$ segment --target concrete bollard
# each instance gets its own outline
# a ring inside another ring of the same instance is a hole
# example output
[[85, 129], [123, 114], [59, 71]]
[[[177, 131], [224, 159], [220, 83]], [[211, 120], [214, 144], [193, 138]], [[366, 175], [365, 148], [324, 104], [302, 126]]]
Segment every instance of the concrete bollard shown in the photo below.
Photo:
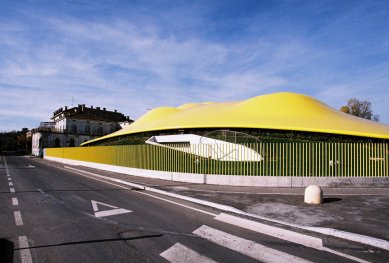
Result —
[[312, 204], [321, 204], [323, 201], [323, 192], [321, 188], [319, 186], [315, 185], [309, 185], [305, 190], [304, 201], [305, 203]]

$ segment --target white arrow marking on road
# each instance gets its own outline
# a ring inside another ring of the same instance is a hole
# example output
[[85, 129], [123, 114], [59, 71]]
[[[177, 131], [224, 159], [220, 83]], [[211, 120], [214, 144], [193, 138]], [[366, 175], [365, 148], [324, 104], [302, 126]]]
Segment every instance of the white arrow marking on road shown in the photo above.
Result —
[[[128, 210], [107, 204], [91, 200], [93, 209], [95, 213], [95, 217], [103, 217], [115, 215], [121, 214], [133, 212], [130, 210]], [[99, 211], [97, 204], [108, 207], [113, 208], [111, 210]]]

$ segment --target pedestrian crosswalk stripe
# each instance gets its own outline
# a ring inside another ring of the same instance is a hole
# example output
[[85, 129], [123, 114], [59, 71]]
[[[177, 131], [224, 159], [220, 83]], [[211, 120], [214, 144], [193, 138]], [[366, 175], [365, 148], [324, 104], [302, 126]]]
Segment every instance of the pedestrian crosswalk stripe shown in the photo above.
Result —
[[299, 233], [281, 228], [268, 225], [246, 219], [222, 213], [214, 218], [223, 222], [231, 224], [260, 233], [274, 237], [291, 242], [318, 249], [322, 249], [323, 245], [322, 243], [322, 239]]
[[230, 249], [243, 254], [254, 259], [264, 262], [289, 262], [291, 263], [296, 262], [301, 263], [310, 261], [273, 249], [257, 243], [253, 241], [238, 237], [224, 232], [204, 225], [199, 228], [192, 233], [195, 234], [214, 243], [219, 245]]
[[284, 240], [316, 249], [324, 251], [346, 258], [353, 260], [357, 262], [366, 263], [363, 259], [348, 255], [343, 253], [323, 246], [322, 239], [284, 229], [277, 227], [271, 226], [257, 222], [226, 214], [222, 213], [217, 216], [213, 219], [238, 226], [253, 231], [274, 237]]
[[167, 260], [172, 263], [183, 263], [181, 262], [190, 263], [215, 263], [217, 262], [213, 260], [206, 257], [195, 251], [194, 251], [179, 243], [174, 244], [172, 247], [160, 254], [161, 256]]

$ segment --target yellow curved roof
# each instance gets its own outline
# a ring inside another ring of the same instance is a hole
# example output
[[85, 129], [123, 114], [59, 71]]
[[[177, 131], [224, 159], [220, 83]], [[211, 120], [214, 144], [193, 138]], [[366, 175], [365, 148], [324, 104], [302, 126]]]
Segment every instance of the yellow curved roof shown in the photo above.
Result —
[[259, 96], [242, 101], [219, 103], [190, 103], [182, 105], [176, 108], [172, 107], [159, 107], [148, 112], [132, 124], [121, 130], [103, 137], [84, 143], [83, 145], [96, 141], [118, 136], [137, 133], [162, 130], [194, 128], [248, 128], [271, 129], [304, 131], [359, 136], [376, 138], [389, 139], [389, 125], [382, 124], [374, 121], [367, 120], [344, 113], [334, 109], [323, 103], [311, 97], [305, 95], [287, 92], [282, 92]]

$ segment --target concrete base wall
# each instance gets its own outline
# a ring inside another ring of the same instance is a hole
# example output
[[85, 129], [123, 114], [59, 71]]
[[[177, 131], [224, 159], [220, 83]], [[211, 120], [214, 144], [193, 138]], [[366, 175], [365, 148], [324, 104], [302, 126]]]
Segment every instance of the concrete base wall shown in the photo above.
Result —
[[110, 165], [88, 162], [52, 157], [44, 156], [45, 159], [71, 165], [79, 165], [114, 172], [136, 176], [160, 179], [182, 182], [222, 185], [245, 186], [274, 187], [305, 187], [312, 184], [324, 187], [359, 187], [372, 186], [376, 187], [389, 186], [389, 177], [307, 177], [285, 176], [281, 177], [273, 176], [248, 176], [226, 175], [197, 174], [187, 173], [167, 172], [134, 168]]

